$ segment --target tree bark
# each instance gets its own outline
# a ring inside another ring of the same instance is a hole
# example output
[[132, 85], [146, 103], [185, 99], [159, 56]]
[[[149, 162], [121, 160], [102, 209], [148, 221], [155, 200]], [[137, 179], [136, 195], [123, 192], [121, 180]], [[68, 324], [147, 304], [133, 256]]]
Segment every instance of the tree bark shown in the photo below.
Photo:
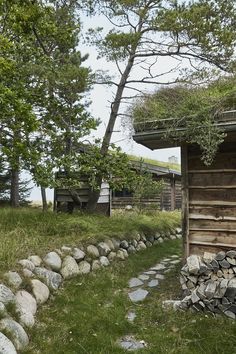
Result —
[[20, 203], [19, 186], [19, 170], [16, 168], [12, 168], [11, 171], [11, 184], [10, 199], [10, 203], [11, 207], [15, 208], [19, 207]]
[[43, 187], [41, 187], [41, 191], [42, 203], [43, 210], [44, 212], [48, 210], [47, 198], [46, 193], [46, 189]]

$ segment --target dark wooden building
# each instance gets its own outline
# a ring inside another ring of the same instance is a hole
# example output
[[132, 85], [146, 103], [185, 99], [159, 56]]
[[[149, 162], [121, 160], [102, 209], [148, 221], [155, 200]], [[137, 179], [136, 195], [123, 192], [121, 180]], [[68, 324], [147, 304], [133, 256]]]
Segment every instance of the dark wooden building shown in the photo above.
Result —
[[[139, 202], [144, 208], [149, 209], [173, 210], [177, 209], [181, 209], [181, 175], [180, 171], [175, 170], [149, 163], [145, 162], [142, 162], [142, 169], [152, 174], [152, 179], [155, 181], [163, 181], [164, 187], [162, 193], [158, 195], [150, 197], [146, 197], [142, 198]], [[133, 206], [138, 204], [134, 197], [133, 193], [125, 189], [121, 191], [112, 191], [112, 209], [122, 209], [129, 205]], [[140, 168], [140, 161], [131, 160], [132, 167], [138, 172]]]
[[219, 150], [214, 161], [211, 166], [206, 166], [201, 160], [201, 153], [197, 145], [174, 142], [164, 138], [164, 131], [163, 127], [152, 129], [147, 128], [141, 132], [136, 131], [134, 138], [135, 141], [153, 150], [155, 149], [166, 148], [176, 146], [181, 146], [182, 199], [182, 224], [185, 247], [185, 255], [196, 254], [202, 255], [205, 251], [216, 253], [221, 250], [236, 249], [236, 111], [224, 112], [216, 124], [224, 130], [227, 134], [224, 142], [220, 145]]

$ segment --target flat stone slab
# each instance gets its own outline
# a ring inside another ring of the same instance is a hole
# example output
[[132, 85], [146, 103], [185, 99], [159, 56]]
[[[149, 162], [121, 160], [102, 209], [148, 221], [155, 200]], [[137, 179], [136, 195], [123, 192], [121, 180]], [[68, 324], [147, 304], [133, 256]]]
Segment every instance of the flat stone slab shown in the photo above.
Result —
[[137, 340], [132, 336], [126, 336], [119, 340], [118, 341], [118, 345], [122, 348], [128, 351], [131, 351], [145, 348], [146, 346], [147, 348], [147, 344], [142, 340], [141, 341]]
[[150, 269], [152, 270], [159, 271], [167, 269], [166, 268], [166, 266], [160, 263], [161, 264], [158, 264], [155, 266]]
[[156, 273], [157, 272], [153, 270], [153, 267], [152, 270], [147, 271], [142, 274], [149, 275], [155, 275]]
[[136, 290], [132, 292], [131, 292], [128, 294], [131, 301], [134, 302], [138, 302], [142, 301], [146, 298], [149, 293], [148, 291], [141, 288], [140, 288]]
[[155, 280], [151, 280], [148, 284], [148, 287], [153, 288], [153, 287], [157, 287], [159, 284], [159, 282], [156, 278]]
[[178, 259], [174, 260], [173, 260], [169, 263], [175, 265], [180, 263], [180, 260]]
[[129, 281], [129, 287], [131, 288], [140, 286], [144, 284], [143, 281], [142, 281], [138, 278], [131, 278]]
[[156, 274], [155, 278], [160, 280], [164, 280], [165, 278], [166, 277], [162, 274]]
[[142, 274], [138, 276], [139, 279], [143, 281], [148, 280], [149, 280], [149, 276], [145, 274]]
[[167, 262], [170, 262], [172, 260], [170, 258], [166, 258], [161, 261], [165, 263]]
[[134, 321], [136, 317], [136, 313], [133, 311], [129, 311], [126, 317], [127, 318], [129, 322], [133, 322]]

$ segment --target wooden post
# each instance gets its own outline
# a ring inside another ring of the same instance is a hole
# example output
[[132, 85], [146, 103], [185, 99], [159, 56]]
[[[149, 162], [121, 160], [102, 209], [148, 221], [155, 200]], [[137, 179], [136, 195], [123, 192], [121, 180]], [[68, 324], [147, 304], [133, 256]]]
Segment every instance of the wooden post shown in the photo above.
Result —
[[176, 205], [175, 200], [176, 202], [176, 193], [175, 178], [173, 173], [171, 180], [171, 209], [172, 211], [175, 210]]
[[182, 229], [183, 239], [184, 255], [186, 259], [189, 255], [189, 202], [188, 181], [188, 148], [187, 144], [183, 144], [181, 147], [181, 163], [182, 185]]

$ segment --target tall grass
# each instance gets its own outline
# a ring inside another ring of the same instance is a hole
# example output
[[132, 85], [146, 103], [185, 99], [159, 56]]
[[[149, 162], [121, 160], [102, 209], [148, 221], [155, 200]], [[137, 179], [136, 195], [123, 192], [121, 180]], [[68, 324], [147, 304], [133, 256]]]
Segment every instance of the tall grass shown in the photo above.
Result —
[[27, 208], [23, 209], [15, 210], [8, 208], [2, 208], [0, 212], [0, 270], [4, 271], [15, 265], [17, 259], [24, 257], [37, 252], [39, 255], [43, 255], [47, 250], [51, 250], [62, 246], [63, 245], [79, 246], [81, 242], [95, 242], [95, 240], [105, 239], [107, 237], [116, 237], [123, 238], [131, 237], [138, 232], [143, 232], [149, 234], [157, 232], [155, 231], [164, 232], [169, 231], [179, 225], [180, 216], [178, 212], [159, 212], [148, 214], [139, 214], [132, 212], [120, 215], [115, 215], [110, 218], [103, 216], [76, 214], [72, 215], [64, 214], [56, 214], [51, 212], [43, 213], [40, 210]]

